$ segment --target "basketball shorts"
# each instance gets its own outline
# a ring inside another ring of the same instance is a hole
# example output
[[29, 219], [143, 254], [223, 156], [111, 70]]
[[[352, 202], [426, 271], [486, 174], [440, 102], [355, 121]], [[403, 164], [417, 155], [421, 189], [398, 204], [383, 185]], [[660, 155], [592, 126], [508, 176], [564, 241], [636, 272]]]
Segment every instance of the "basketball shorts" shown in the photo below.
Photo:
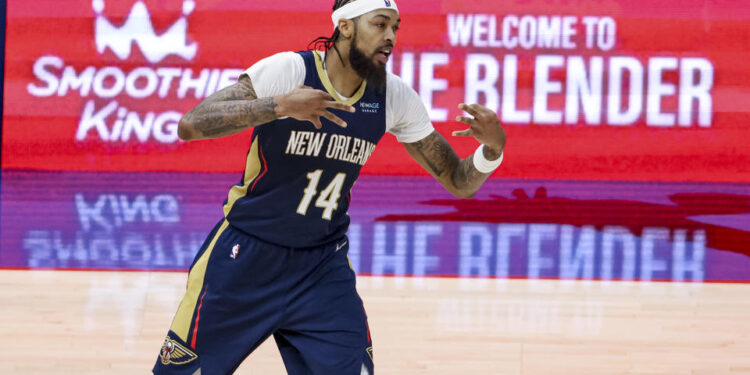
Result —
[[267, 243], [238, 230], [222, 219], [211, 232], [196, 257], [189, 271], [186, 293], [179, 307], [153, 369], [154, 374], [195, 374], [208, 375], [233, 373], [245, 358], [272, 334], [289, 374], [374, 374], [371, 339], [363, 304], [355, 288], [355, 275], [347, 258], [348, 241], [346, 237], [321, 247], [302, 249], [290, 249]]

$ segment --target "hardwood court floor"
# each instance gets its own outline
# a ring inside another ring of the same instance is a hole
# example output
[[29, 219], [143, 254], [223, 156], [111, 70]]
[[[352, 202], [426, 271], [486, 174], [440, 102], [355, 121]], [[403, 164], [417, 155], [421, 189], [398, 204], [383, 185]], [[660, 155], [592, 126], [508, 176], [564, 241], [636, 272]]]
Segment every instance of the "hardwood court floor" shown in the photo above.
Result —
[[[750, 284], [715, 284], [531, 280], [360, 277], [358, 285], [369, 315], [375, 347], [376, 369], [382, 374], [750, 374]], [[0, 270], [0, 374], [148, 374], [185, 287], [186, 273], [132, 272], [17, 271]], [[283, 366], [272, 339], [266, 342], [240, 368], [237, 374], [284, 374]]]

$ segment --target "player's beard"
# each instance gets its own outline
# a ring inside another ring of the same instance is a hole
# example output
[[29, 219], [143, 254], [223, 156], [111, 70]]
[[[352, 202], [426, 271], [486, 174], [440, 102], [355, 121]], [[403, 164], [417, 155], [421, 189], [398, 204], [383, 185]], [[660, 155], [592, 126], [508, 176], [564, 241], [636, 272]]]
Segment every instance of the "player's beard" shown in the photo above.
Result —
[[367, 80], [367, 85], [375, 89], [380, 92], [384, 91], [386, 87], [386, 71], [385, 66], [379, 67], [374, 61], [375, 51], [371, 56], [367, 56], [357, 47], [357, 34], [356, 30], [349, 51], [349, 62], [357, 74], [361, 77]]

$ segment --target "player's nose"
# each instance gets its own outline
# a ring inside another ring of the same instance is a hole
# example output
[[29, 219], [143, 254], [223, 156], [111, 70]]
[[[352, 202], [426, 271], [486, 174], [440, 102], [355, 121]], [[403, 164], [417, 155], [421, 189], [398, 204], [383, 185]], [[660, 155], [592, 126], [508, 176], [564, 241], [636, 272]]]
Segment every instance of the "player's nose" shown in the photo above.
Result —
[[394, 44], [395, 42], [396, 34], [392, 27], [388, 27], [384, 35], [384, 41], [390, 44]]

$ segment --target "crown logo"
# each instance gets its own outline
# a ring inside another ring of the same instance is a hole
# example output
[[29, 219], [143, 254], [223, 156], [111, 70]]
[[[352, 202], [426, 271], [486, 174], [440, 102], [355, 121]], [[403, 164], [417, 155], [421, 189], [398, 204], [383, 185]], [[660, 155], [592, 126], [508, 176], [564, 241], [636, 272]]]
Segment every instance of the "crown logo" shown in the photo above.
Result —
[[103, 0], [92, 0], [92, 7], [96, 15], [95, 26], [95, 41], [98, 52], [103, 53], [108, 47], [119, 59], [124, 60], [130, 56], [133, 42], [138, 46], [147, 60], [152, 63], [157, 63], [172, 54], [177, 55], [187, 60], [191, 60], [197, 52], [197, 43], [187, 43], [187, 18], [193, 11], [195, 7], [195, 0], [184, 0], [180, 18], [165, 32], [161, 35], [156, 35], [148, 9], [143, 2], [139, 0], [135, 3], [127, 17], [125, 23], [119, 28], [110, 23], [103, 14], [105, 5]]

